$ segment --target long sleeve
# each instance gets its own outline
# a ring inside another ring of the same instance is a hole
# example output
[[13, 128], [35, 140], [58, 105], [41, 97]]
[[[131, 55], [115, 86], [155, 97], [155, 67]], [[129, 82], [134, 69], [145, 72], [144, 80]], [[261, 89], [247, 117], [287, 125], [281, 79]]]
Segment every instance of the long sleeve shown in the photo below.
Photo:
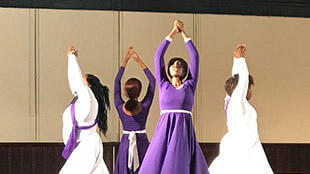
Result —
[[73, 54], [69, 54], [68, 57], [68, 78], [69, 84], [72, 94], [77, 93], [78, 93], [81, 91], [85, 90], [86, 86], [87, 87], [83, 80], [83, 77], [80, 68], [76, 59], [76, 56]]
[[76, 120], [79, 122], [88, 120], [88, 118], [87, 117], [90, 111], [91, 105], [91, 94], [90, 94], [88, 86], [84, 82], [82, 74], [75, 55], [73, 54], [69, 54], [68, 59], [68, 78], [69, 84], [72, 94], [76, 93], [78, 97], [78, 100], [77, 100], [75, 109], [76, 113]]
[[146, 95], [143, 100], [142, 103], [147, 105], [149, 107], [152, 103], [153, 99], [156, 86], [156, 80], [152, 73], [151, 72], [148, 68], [146, 68], [143, 70], [148, 79], [149, 83]]
[[115, 76], [114, 89], [114, 103], [116, 107], [117, 107], [123, 104], [124, 102], [121, 95], [121, 79], [124, 73], [125, 67], [121, 66], [116, 77]]
[[233, 101], [237, 103], [241, 103], [242, 111], [244, 114], [244, 101], [246, 101], [247, 92], [248, 90], [249, 78], [249, 74], [245, 59], [246, 58], [234, 58], [234, 61], [232, 71], [232, 75], [239, 74], [239, 78], [238, 83], [232, 94], [231, 99], [231, 101]]
[[166, 39], [164, 39], [158, 48], [155, 54], [155, 71], [156, 79], [158, 83], [159, 87], [161, 87], [161, 83], [168, 80], [165, 69], [164, 56], [167, 49], [170, 43], [171, 42]]
[[190, 64], [189, 69], [190, 75], [188, 79], [191, 83], [195, 90], [198, 81], [199, 67], [199, 55], [197, 50], [193, 43], [189, 38], [186, 42], [186, 46], [188, 50], [190, 57]]

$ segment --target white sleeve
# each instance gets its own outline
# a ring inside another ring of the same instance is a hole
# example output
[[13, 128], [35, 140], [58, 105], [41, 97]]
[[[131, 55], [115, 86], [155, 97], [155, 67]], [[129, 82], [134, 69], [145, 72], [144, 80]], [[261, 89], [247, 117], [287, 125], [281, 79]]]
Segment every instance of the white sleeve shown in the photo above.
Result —
[[83, 77], [79, 66], [77, 62], [76, 57], [74, 54], [69, 54], [68, 57], [68, 78], [69, 84], [72, 94], [77, 93], [86, 88], [87, 87], [83, 80]]
[[242, 108], [241, 108], [244, 113], [244, 106], [243, 108], [244, 101], [246, 101], [247, 92], [248, 90], [249, 78], [249, 74], [245, 58], [241, 57], [243, 58], [234, 58], [234, 61], [232, 71], [232, 75], [238, 74], [239, 76], [238, 84], [237, 85], [233, 92], [231, 97], [231, 101], [234, 101], [238, 103], [241, 103]]
[[169, 36], [167, 36], [164, 38], [170, 42], [172, 42], [173, 39]]
[[78, 97], [78, 101], [77, 99], [76, 104], [75, 110], [76, 112], [75, 117], [76, 115], [76, 120], [79, 121], [85, 120], [88, 115], [90, 111], [91, 103], [91, 96], [89, 92], [88, 86], [84, 82], [82, 74], [75, 55], [73, 54], [69, 54], [68, 57], [68, 78], [69, 84], [72, 94], [76, 93]]
[[186, 43], [192, 39], [190, 38], [184, 38], [184, 42]]

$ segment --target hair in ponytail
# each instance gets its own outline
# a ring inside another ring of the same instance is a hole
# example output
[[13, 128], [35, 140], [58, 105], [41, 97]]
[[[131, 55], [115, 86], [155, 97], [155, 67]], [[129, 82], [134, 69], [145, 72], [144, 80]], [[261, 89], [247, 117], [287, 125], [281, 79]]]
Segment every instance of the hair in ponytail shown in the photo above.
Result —
[[125, 94], [129, 99], [125, 104], [125, 109], [132, 112], [137, 107], [138, 103], [137, 99], [139, 96], [141, 91], [142, 85], [142, 84], [139, 79], [134, 78], [130, 78], [130, 79], [126, 81], [125, 86]]
[[98, 78], [94, 75], [90, 74], [86, 74], [87, 80], [90, 86], [90, 88], [94, 94], [96, 99], [97, 99], [98, 105], [98, 112], [97, 116], [99, 131], [106, 135], [107, 129], [108, 128], [107, 123], [107, 111], [110, 110], [109, 92], [109, 88], [106, 86], [102, 85], [99, 78]]

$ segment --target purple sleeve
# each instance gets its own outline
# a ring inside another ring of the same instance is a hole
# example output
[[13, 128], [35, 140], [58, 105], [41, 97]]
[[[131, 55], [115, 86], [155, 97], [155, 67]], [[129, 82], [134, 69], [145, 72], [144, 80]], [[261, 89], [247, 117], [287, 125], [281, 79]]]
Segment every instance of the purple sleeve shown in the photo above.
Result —
[[153, 99], [156, 86], [156, 81], [153, 75], [149, 69], [147, 68], [146, 68], [143, 70], [149, 81], [149, 83], [146, 95], [143, 100], [142, 103], [147, 105], [149, 107], [152, 103]]
[[170, 43], [171, 42], [165, 39], [164, 39], [158, 48], [155, 54], [155, 73], [157, 82], [160, 88], [162, 82], [168, 80], [165, 70], [164, 55]]
[[189, 80], [195, 90], [198, 81], [199, 65], [199, 56], [198, 52], [196, 48], [190, 39], [186, 44], [186, 46], [188, 50], [190, 57], [190, 64], [189, 69], [190, 75], [188, 80]]
[[121, 79], [124, 73], [125, 68], [122, 66], [121, 66], [115, 79], [114, 86], [114, 103], [116, 107], [117, 107], [123, 104], [124, 102], [121, 96]]

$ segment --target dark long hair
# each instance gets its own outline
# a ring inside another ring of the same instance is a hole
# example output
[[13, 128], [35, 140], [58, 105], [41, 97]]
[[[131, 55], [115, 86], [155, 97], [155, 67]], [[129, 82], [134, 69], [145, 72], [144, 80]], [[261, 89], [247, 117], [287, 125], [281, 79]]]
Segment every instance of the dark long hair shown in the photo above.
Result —
[[[172, 58], [169, 61], [168, 65], [167, 72], [170, 78], [172, 78], [171, 74], [170, 73], [170, 69], [169, 71], [170, 66], [171, 66], [177, 61], [179, 61], [181, 66], [183, 69], [183, 74], [184, 72], [183, 76], [180, 77], [181, 82], [184, 79], [188, 73], [188, 65], [186, 61], [182, 58], [176, 57]], [[190, 74], [189, 75], [190, 77]]]
[[135, 78], [131, 78], [127, 80], [125, 84], [125, 94], [129, 99], [125, 104], [125, 109], [132, 112], [137, 106], [139, 102], [138, 103], [137, 99], [139, 96], [141, 91], [142, 85], [141, 81]]
[[94, 94], [96, 99], [97, 99], [98, 105], [98, 112], [97, 116], [99, 131], [106, 135], [107, 129], [108, 128], [107, 123], [107, 111], [110, 110], [109, 92], [109, 88], [106, 86], [102, 85], [99, 78], [98, 78], [94, 75], [90, 74], [86, 74], [87, 80], [90, 86], [90, 88]]
[[[229, 78], [230, 79], [227, 79], [225, 83], [225, 87], [224, 88], [228, 95], [231, 96], [234, 90], [238, 83], [239, 78], [239, 74], [235, 74], [234, 76]], [[249, 86], [254, 85], [254, 79], [250, 74], [249, 77]]]

